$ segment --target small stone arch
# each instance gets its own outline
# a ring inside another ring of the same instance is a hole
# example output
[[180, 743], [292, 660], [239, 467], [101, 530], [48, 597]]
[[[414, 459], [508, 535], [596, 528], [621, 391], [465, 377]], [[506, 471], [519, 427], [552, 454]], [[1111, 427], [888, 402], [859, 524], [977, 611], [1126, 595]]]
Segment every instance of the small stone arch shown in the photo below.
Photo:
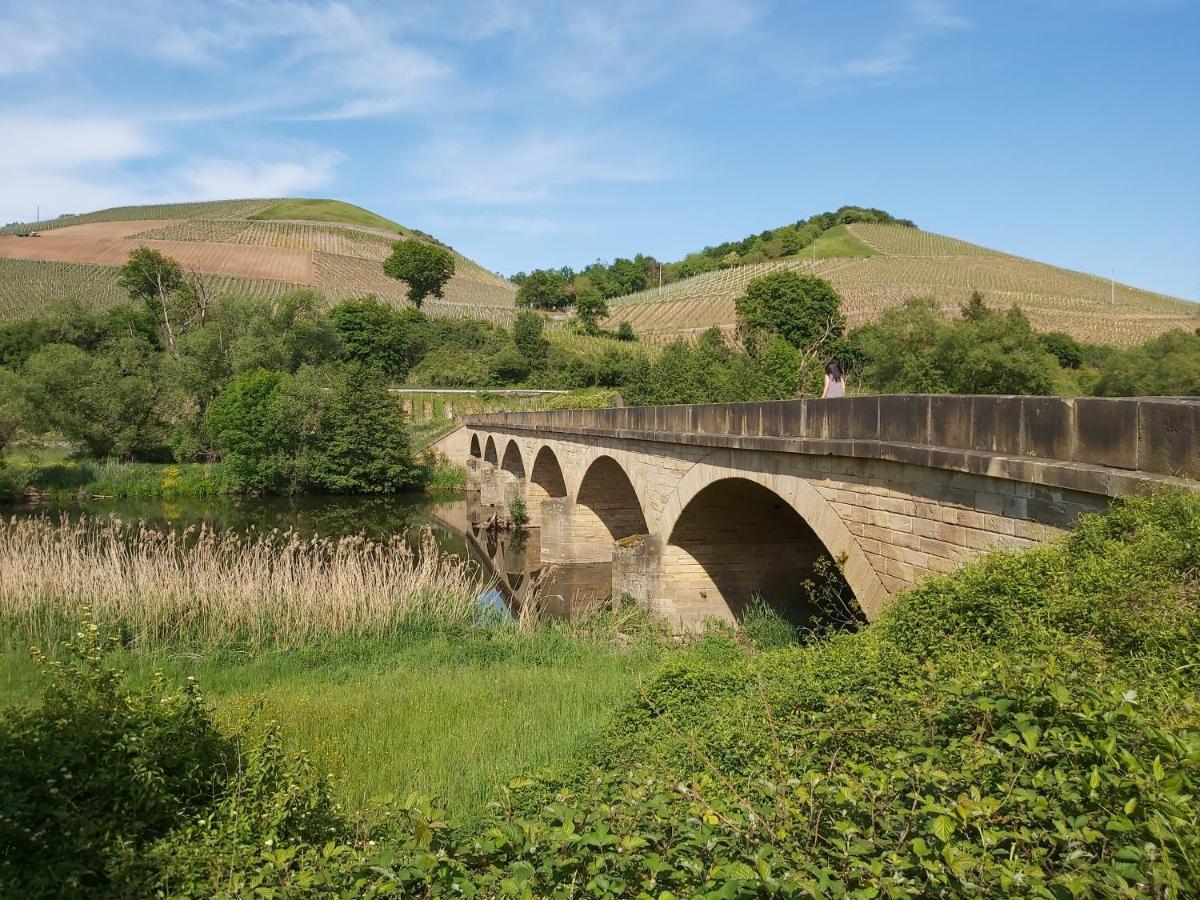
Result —
[[526, 471], [522, 457], [521, 451], [516, 439], [509, 439], [501, 463], [501, 469], [517, 479], [522, 480], [526, 477]]
[[697, 495], [714, 483], [731, 479], [752, 482], [771, 492], [794, 511], [820, 542], [826, 552], [834, 558], [845, 557], [843, 574], [863, 611], [870, 620], [876, 618], [889, 597], [887, 590], [856, 539], [826, 499], [802, 477], [762, 470], [750, 451], [719, 450], [692, 466], [674, 487], [663, 508], [660, 533], [665, 553], [684, 512]]
[[480, 445], [478, 433], [472, 433], [470, 444], [470, 456], [479, 459], [482, 455], [482, 451]]
[[484, 451], [484, 460], [494, 465], [498, 465], [499, 460], [497, 454], [496, 443], [493, 436], [489, 435], [486, 441]]

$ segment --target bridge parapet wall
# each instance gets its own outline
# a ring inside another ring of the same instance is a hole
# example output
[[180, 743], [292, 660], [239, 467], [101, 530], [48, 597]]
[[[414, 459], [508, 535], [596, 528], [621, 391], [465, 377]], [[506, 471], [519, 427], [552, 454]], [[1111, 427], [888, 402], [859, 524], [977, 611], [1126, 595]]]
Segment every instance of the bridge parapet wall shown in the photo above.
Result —
[[533, 430], [752, 449], [872, 458], [999, 477], [1113, 496], [1139, 492], [1139, 481], [1161, 482], [1164, 477], [1200, 479], [1200, 401], [1183, 398], [1077, 398], [1001, 396], [881, 395], [838, 399], [501, 413], [470, 418], [472, 428]]

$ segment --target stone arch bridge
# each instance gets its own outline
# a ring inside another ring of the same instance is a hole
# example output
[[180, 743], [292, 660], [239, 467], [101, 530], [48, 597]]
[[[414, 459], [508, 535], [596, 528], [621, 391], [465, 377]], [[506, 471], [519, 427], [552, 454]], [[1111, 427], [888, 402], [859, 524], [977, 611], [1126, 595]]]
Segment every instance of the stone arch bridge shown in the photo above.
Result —
[[1170, 484], [1191, 489], [1200, 472], [1200, 402], [1189, 400], [906, 395], [733, 404], [505, 413], [469, 417], [469, 479], [483, 505], [503, 519], [515, 499], [524, 501], [531, 528], [538, 529], [542, 565], [606, 565], [604, 590], [627, 595], [682, 626], [709, 616], [735, 617], [756, 594], [789, 614], [802, 615], [801, 585], [822, 556], [840, 560], [845, 578], [868, 618], [876, 616], [893, 594], [989, 549], [1024, 547], [1061, 533], [1083, 513], [1105, 510], [1113, 499]]

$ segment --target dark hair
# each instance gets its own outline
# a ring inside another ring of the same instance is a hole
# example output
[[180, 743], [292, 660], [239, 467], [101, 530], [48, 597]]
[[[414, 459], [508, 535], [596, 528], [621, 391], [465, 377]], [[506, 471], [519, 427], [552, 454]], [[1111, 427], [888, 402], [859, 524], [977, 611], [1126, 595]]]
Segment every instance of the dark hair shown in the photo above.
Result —
[[843, 375], [840, 365], [835, 359], [826, 364], [825, 370], [826, 374], [835, 382], [841, 382]]

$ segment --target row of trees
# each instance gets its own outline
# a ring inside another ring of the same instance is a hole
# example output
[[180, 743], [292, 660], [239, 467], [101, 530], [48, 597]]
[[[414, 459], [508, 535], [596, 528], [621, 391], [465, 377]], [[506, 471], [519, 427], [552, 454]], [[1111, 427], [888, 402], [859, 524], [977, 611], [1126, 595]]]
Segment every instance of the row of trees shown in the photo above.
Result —
[[706, 247], [675, 262], [661, 262], [650, 255], [638, 253], [632, 258], [618, 258], [609, 263], [598, 260], [578, 272], [569, 266], [516, 273], [511, 279], [519, 285], [518, 302], [523, 305], [546, 309], [556, 309], [598, 299], [611, 299], [713, 270], [797, 255], [832, 227], [859, 222], [890, 223], [915, 227], [911, 220], [895, 218], [884, 210], [851, 206], [844, 206], [835, 211], [821, 213], [775, 229], [768, 229], [744, 238]]

